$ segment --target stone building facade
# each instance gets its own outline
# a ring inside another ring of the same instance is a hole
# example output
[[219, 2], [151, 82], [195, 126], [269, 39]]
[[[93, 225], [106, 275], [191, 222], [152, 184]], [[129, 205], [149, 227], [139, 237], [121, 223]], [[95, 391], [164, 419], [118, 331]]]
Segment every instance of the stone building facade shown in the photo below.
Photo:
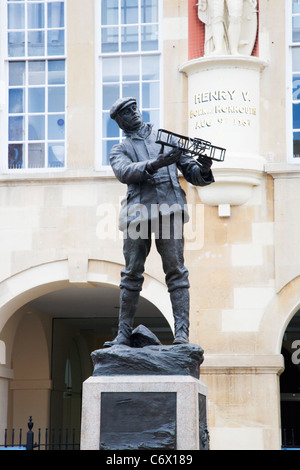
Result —
[[[33, 416], [36, 427], [73, 426], [80, 432], [81, 383], [92, 374], [90, 352], [114, 335], [117, 324], [120, 270], [123, 265], [122, 242], [117, 223], [120, 202], [127, 189], [115, 179], [108, 163], [109, 148], [123, 137], [108, 119], [109, 106], [120, 96], [137, 96], [145, 118], [159, 127], [192, 137], [199, 137], [227, 148], [226, 161], [212, 165], [216, 183], [205, 189], [198, 189], [182, 180], [192, 219], [186, 228], [185, 261], [190, 273], [191, 293], [191, 342], [202, 346], [206, 358], [201, 368], [201, 380], [208, 386], [208, 419], [212, 449], [281, 449], [283, 432], [299, 426], [293, 419], [297, 412], [299, 396], [300, 300], [299, 203], [300, 193], [298, 99], [299, 28], [300, 8], [297, 1], [274, 2], [245, 0], [239, 54], [226, 50], [220, 55], [204, 48], [209, 33], [202, 16], [201, 21], [196, 0], [50, 0], [2, 0], [1, 4], [0, 63], [0, 387], [0, 429], [25, 427], [29, 416]], [[160, 259], [153, 248], [147, 261], [144, 287], [137, 317], [166, 343], [172, 341], [173, 319]], [[239, 14], [225, 9], [221, 16], [228, 41], [230, 17]]]

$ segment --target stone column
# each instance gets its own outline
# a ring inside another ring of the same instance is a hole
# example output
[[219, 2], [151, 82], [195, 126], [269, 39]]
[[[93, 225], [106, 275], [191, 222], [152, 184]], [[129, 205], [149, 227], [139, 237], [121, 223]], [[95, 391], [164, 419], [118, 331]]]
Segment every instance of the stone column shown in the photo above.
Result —
[[0, 405], [0, 430], [3, 431], [7, 426], [7, 419], [8, 403], [8, 399], [9, 381], [14, 378], [13, 377], [13, 372], [11, 369], [1, 366], [0, 367], [0, 398], [1, 396]]
[[251, 355], [240, 354], [226, 355], [217, 354], [207, 356], [201, 372], [203, 382], [208, 386], [210, 436], [211, 450], [281, 450], [281, 443], [280, 402], [279, 377], [284, 369], [283, 355]]

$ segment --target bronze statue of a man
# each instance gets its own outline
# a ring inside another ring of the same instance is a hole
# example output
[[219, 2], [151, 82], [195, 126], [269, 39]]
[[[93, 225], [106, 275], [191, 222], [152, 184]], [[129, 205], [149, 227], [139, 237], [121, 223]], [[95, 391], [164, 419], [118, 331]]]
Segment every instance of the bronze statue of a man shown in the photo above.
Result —
[[160, 145], [155, 142], [156, 136], [152, 129], [152, 125], [144, 123], [135, 98], [120, 98], [111, 108], [110, 115], [124, 132], [127, 138], [112, 148], [110, 155], [110, 164], [118, 180], [128, 186], [127, 196], [121, 205], [119, 229], [124, 232], [123, 249], [126, 267], [121, 270], [119, 328], [115, 340], [104, 343], [104, 348], [119, 344], [129, 345], [136, 310], [144, 279], [143, 274], [146, 259], [150, 251], [152, 234], [154, 231], [156, 246], [161, 258], [173, 310], [175, 329], [175, 338], [173, 344], [189, 343], [189, 286], [188, 271], [184, 265], [184, 248], [183, 225], [188, 219], [185, 194], [178, 181], [178, 168], [186, 180], [194, 185], [204, 186], [214, 182], [210, 159], [204, 158], [200, 167], [195, 160], [183, 154], [181, 150], [173, 149], [167, 153], [162, 153]]

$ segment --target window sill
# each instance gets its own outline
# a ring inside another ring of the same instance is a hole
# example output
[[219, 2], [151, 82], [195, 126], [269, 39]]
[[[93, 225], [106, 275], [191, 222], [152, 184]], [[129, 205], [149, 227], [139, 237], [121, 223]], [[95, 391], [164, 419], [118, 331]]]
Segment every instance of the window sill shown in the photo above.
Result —
[[111, 179], [115, 179], [114, 173], [110, 167], [103, 167], [97, 171], [91, 168], [64, 169], [52, 170], [54, 169], [36, 170], [10, 170], [5, 173], [0, 174], [0, 183], [6, 182], [27, 181], [25, 182], [44, 181], [54, 181], [77, 180]]

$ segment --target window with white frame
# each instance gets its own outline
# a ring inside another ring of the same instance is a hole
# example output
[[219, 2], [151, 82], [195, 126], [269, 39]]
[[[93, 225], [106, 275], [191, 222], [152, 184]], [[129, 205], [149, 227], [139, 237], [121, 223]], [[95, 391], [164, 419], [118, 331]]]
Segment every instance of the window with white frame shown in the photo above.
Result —
[[102, 165], [107, 165], [111, 147], [122, 140], [123, 134], [115, 122], [110, 119], [109, 111], [113, 103], [120, 97], [135, 97], [142, 112], [145, 122], [150, 122], [159, 128], [160, 118], [161, 55], [159, 11], [162, 3], [157, 0], [101, 0], [101, 30], [99, 40], [100, 44], [101, 96], [102, 146]]
[[65, 166], [65, 155], [66, 101], [65, 92], [66, 86], [65, 35], [65, 2], [61, 0], [7, 0], [7, 38], [8, 94], [8, 169], [52, 168]]
[[300, 0], [292, 0], [292, 30], [290, 48], [291, 46], [292, 74], [292, 109], [293, 149], [293, 159], [300, 158]]

